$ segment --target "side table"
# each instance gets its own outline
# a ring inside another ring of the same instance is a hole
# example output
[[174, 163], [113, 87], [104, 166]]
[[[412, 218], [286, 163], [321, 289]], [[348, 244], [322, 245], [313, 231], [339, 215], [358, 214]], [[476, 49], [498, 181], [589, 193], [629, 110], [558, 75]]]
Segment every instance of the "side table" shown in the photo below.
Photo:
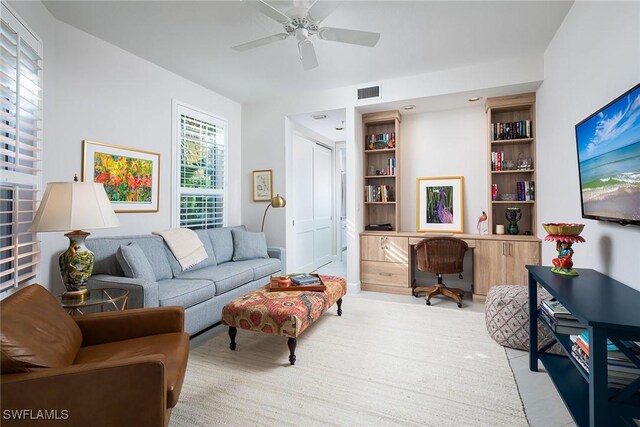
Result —
[[119, 288], [96, 288], [90, 290], [88, 296], [84, 299], [74, 299], [66, 300], [59, 296], [58, 298], [63, 308], [71, 315], [80, 314], [84, 314], [83, 310], [90, 307], [100, 306], [100, 312], [104, 311], [104, 306], [112, 307], [117, 311], [121, 311], [127, 308], [129, 290]]

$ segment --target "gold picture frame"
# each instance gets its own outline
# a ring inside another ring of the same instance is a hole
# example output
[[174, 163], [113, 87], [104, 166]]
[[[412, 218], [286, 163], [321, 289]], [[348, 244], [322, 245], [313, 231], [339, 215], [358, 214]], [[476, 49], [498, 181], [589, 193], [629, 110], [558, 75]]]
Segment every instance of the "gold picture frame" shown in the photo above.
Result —
[[272, 185], [272, 170], [255, 170], [252, 172], [253, 180], [252, 178], [253, 188], [253, 201], [271, 201], [273, 196]]
[[115, 212], [126, 213], [159, 212], [159, 188], [160, 154], [143, 150], [87, 140], [83, 140], [83, 154], [82, 177], [83, 181], [99, 182], [105, 186], [105, 190]]
[[464, 207], [463, 176], [447, 176], [445, 177], [417, 177], [416, 220], [416, 231], [421, 232], [437, 232], [464, 233]]

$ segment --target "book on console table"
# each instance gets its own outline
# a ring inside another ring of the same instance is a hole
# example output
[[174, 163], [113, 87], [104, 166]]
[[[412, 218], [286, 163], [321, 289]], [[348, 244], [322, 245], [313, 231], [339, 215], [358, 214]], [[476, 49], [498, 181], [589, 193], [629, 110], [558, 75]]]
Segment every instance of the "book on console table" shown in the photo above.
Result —
[[269, 288], [269, 291], [275, 292], [308, 291], [322, 291], [326, 290], [326, 286], [323, 282], [319, 274], [298, 274], [286, 276], [272, 276]]
[[541, 309], [545, 310], [550, 316], [557, 319], [561, 319], [576, 320], [575, 318], [562, 304], [555, 300], [544, 300], [541, 305]]
[[548, 312], [543, 309], [539, 309], [539, 315], [547, 324], [547, 326], [555, 332], [561, 334], [573, 335], [577, 335], [581, 333], [586, 329], [579, 321], [575, 320], [563, 319], [559, 319], [555, 318], [548, 314]]

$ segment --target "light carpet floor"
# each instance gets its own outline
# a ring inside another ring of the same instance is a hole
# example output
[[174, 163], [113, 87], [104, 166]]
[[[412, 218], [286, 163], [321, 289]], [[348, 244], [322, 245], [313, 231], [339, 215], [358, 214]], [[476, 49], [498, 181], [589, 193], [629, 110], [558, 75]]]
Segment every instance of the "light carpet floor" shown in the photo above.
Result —
[[172, 414], [170, 426], [321, 426], [334, 425], [357, 426], [412, 425], [421, 426], [528, 426], [516, 385], [503, 348], [490, 339], [486, 331], [483, 313], [348, 297], [344, 298], [342, 317], [337, 317], [335, 305], [298, 338], [296, 366], [289, 366], [287, 338], [238, 330], [236, 352], [228, 350], [229, 339], [226, 333], [214, 337], [191, 352], [180, 400]]

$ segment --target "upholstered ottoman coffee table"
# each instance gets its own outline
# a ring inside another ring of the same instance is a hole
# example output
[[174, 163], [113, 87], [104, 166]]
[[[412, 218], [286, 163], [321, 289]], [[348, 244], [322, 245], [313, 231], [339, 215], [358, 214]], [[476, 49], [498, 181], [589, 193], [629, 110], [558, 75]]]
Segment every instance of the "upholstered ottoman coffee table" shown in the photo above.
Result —
[[291, 365], [295, 364], [296, 358], [295, 354], [296, 340], [301, 334], [335, 303], [337, 303], [337, 315], [342, 316], [342, 298], [346, 293], [346, 283], [343, 278], [323, 275], [322, 280], [326, 287], [326, 291], [298, 291], [270, 292], [267, 286], [256, 290], [238, 298], [225, 305], [222, 311], [222, 323], [229, 326], [230, 350], [236, 350], [235, 340], [238, 328], [288, 337], [288, 345], [290, 352], [289, 361]]

